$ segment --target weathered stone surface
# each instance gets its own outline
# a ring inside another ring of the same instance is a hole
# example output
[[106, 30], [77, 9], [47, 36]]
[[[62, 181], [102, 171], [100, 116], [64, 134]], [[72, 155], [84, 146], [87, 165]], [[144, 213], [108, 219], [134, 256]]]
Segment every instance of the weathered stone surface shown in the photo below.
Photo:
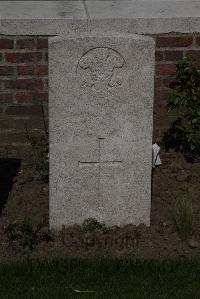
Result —
[[101, 19], [124, 18], [131, 18], [135, 19], [140, 18], [162, 18], [171, 17], [175, 18], [184, 17], [199, 17], [199, 13], [200, 5], [198, 1], [184, 0], [137, 0], [118, 0], [96, 1], [86, 0], [86, 5], [88, 12], [89, 16], [93, 19]]
[[57, 35], [69, 32], [96, 31], [104, 32], [111, 31], [128, 32], [140, 34], [155, 34], [175, 32], [188, 33], [200, 32], [200, 6], [199, 1], [189, 0], [158, 0], [112, 0], [104, 1], [100, 0], [90, 1], [70, 0], [68, 1], [0, 1], [0, 34], [21, 35]]
[[86, 17], [86, 15], [83, 2], [80, 0], [68, 0], [66, 1], [18, 1], [18, 3], [14, 3], [13, 1], [0, 1], [0, 18], [3, 19], [50, 19], [48, 20], [55, 19], [72, 19], [77, 18], [81, 19]]
[[50, 114], [50, 226], [58, 229], [64, 224], [80, 223], [88, 217], [93, 217], [107, 225], [120, 225], [130, 223], [137, 224], [141, 223], [150, 224], [151, 180], [152, 152], [153, 85], [154, 70], [154, 42], [152, 38], [128, 34], [116, 34], [112, 33], [102, 34], [91, 33], [79, 36], [74, 35], [63, 38], [50, 38], [49, 44]]

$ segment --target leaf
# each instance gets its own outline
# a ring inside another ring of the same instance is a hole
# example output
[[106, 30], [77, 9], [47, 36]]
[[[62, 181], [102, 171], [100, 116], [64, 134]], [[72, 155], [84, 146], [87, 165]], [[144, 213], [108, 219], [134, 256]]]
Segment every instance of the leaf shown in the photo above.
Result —
[[81, 290], [73, 289], [74, 292], [79, 293], [95, 293], [95, 291], [87, 290]]

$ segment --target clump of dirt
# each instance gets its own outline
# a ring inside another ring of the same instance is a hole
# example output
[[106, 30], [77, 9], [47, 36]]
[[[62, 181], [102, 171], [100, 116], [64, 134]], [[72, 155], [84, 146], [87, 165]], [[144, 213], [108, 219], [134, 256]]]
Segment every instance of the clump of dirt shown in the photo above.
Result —
[[[161, 153], [162, 165], [153, 170], [152, 177], [152, 193], [151, 226], [147, 227], [144, 225], [135, 226], [130, 224], [123, 227], [112, 226], [108, 229], [102, 228], [98, 228], [90, 232], [83, 231], [81, 227], [77, 225], [66, 227], [63, 226], [63, 230], [57, 233], [49, 231], [48, 222], [48, 184], [42, 180], [40, 175], [35, 168], [35, 162], [31, 150], [26, 149], [24, 154], [20, 157], [16, 155], [15, 159], [19, 161], [15, 170], [9, 177], [9, 191], [4, 192], [4, 207], [1, 214], [0, 221], [0, 233], [2, 241], [0, 245], [0, 260], [26, 257], [41, 258], [61, 256], [95, 256], [99, 255], [126, 256], [131, 256], [147, 258], [159, 258], [181, 256], [186, 256], [191, 257], [200, 254], [200, 163], [188, 163], [181, 154], [173, 151]], [[194, 223], [191, 235], [190, 240], [184, 242], [180, 239], [174, 219], [175, 210], [176, 196], [179, 191], [189, 192], [192, 196], [193, 209], [194, 213]], [[27, 219], [31, 220], [27, 227]]]

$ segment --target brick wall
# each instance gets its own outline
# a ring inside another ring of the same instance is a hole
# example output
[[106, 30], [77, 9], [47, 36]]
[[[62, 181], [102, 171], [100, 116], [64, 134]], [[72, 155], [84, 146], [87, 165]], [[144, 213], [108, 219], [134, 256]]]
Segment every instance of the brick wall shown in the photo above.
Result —
[[48, 41], [47, 37], [35, 36], [28, 37], [24, 36], [19, 37], [13, 36], [0, 36], [0, 144], [21, 143], [27, 142], [26, 128], [32, 129], [35, 131], [39, 131], [44, 127], [43, 112], [45, 112], [45, 118], [47, 115], [48, 93]]
[[[43, 117], [41, 105], [43, 105], [45, 112], [45, 117], [47, 114], [46, 110], [48, 102], [48, 44], [47, 37], [41, 36], [23, 36], [19, 37], [13, 36], [0, 36], [0, 144], [22, 143], [27, 142], [25, 130], [26, 127], [38, 132], [43, 128]], [[200, 60], [200, 35], [174, 34], [164, 35], [154, 36], [156, 43], [155, 89], [154, 116], [154, 140], [159, 141], [169, 124], [175, 119], [175, 115], [168, 115], [166, 109], [166, 97], [169, 91], [169, 84], [173, 81], [177, 61], [188, 55]]]
[[174, 74], [176, 70], [176, 63], [181, 59], [187, 57], [192, 57], [198, 61], [200, 60], [200, 35], [195, 34], [191, 35], [181, 34], [173, 34], [167, 35], [160, 35], [155, 37], [156, 43], [156, 51], [155, 58], [156, 62], [155, 71], [155, 88], [154, 111], [154, 137], [155, 141], [162, 139], [163, 134], [169, 126], [176, 118], [176, 117], [173, 113], [169, 114], [166, 110], [166, 98], [169, 92], [169, 85], [174, 79]]

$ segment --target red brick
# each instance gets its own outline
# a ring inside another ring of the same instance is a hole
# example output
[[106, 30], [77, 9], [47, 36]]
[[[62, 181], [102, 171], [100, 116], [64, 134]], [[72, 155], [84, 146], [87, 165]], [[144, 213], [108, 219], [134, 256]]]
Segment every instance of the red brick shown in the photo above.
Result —
[[160, 78], [155, 78], [154, 83], [155, 88], [158, 88], [162, 86], [162, 79]]
[[45, 61], [48, 62], [48, 53], [49, 52], [45, 53]]
[[155, 94], [155, 102], [164, 101], [166, 100], [169, 93], [170, 89], [164, 88], [166, 89], [156, 89]]
[[198, 61], [200, 61], [200, 50], [191, 50], [187, 52], [186, 55], [186, 56], [194, 59]]
[[5, 112], [7, 113], [5, 114], [12, 115], [25, 115], [29, 107], [21, 106], [9, 106], [10, 107], [7, 107]]
[[159, 75], [165, 75], [174, 74], [176, 70], [176, 65], [172, 64], [159, 64], [157, 65], [156, 66], [156, 74]]
[[36, 114], [38, 116], [36, 117], [42, 116], [42, 107], [41, 105], [33, 106], [21, 106], [17, 105], [19, 106], [11, 106], [7, 107], [5, 113], [9, 115], [21, 115], [25, 116], [32, 115]]
[[41, 61], [42, 59], [42, 53], [38, 52], [33, 52], [29, 53], [5, 53], [5, 56], [6, 62], [15, 63], [22, 63], [31, 62], [35, 63]]
[[163, 84], [165, 87], [169, 87], [170, 85], [171, 84], [175, 82], [175, 78], [166, 78], [164, 79], [163, 80]]
[[0, 38], [0, 49], [13, 49], [14, 45], [14, 40], [5, 38]]
[[167, 111], [167, 100], [169, 93], [169, 89], [158, 89], [155, 91], [154, 106], [154, 112], [158, 114], [162, 113], [166, 113]]
[[167, 111], [167, 104], [166, 100], [158, 100], [160, 101], [155, 101], [154, 106], [154, 110], [155, 112], [160, 114], [161, 113], [166, 113]]
[[190, 46], [193, 42], [193, 37], [191, 36], [160, 36], [156, 38], [156, 47], [160, 48], [161, 47], [186, 47]]
[[18, 75], [34, 75], [34, 66], [27, 65], [25, 66], [17, 66], [17, 71]]
[[23, 130], [27, 128], [31, 128], [28, 126], [28, 124], [30, 120], [28, 119], [23, 120], [25, 119], [16, 119], [15, 122], [15, 129], [22, 129]]
[[13, 95], [8, 93], [3, 93], [1, 94], [0, 95], [0, 102], [3, 103], [7, 103], [12, 102], [13, 98]]
[[22, 93], [17, 93], [16, 96], [16, 101], [19, 103], [25, 103], [30, 102], [32, 101], [34, 97], [33, 93], [29, 92], [20, 92]]
[[20, 119], [15, 120], [16, 125], [15, 126], [16, 129], [22, 129], [26, 128], [31, 129], [42, 129], [43, 131], [44, 127], [44, 120], [41, 118], [34, 118], [30, 117], [32, 118], [26, 120]]
[[19, 49], [34, 49], [36, 46], [35, 40], [32, 38], [27, 39], [27, 38], [25, 39], [18, 39], [16, 42], [16, 48]]
[[38, 65], [37, 67], [36, 65], [35, 74], [36, 75], [48, 75], [48, 66], [46, 65]]
[[168, 61], [174, 61], [181, 60], [183, 57], [183, 52], [181, 51], [165, 51], [165, 60]]
[[13, 67], [7, 66], [0, 66], [0, 76], [8, 76], [13, 74]]
[[159, 51], [156, 51], [155, 54], [155, 60], [158, 61], [162, 61], [163, 59], [163, 52]]
[[154, 125], [155, 123], [156, 127], [160, 127], [160, 129], [164, 129], [165, 128], [164, 132], [165, 130], [166, 132], [166, 128], [168, 128], [172, 122], [174, 122], [177, 118], [177, 116], [169, 116], [169, 114], [167, 113], [163, 113], [160, 115], [154, 115]]
[[200, 45], [200, 36], [196, 37], [196, 43], [199, 47]]
[[46, 83], [40, 79], [17, 79], [15, 80], [5, 80], [4, 83], [5, 88], [14, 89], [25, 89], [32, 90], [37, 89], [41, 90], [45, 88], [46, 88]]
[[42, 105], [32, 105], [34, 106], [29, 106], [29, 113], [32, 114], [39, 113], [37, 115], [38, 117], [42, 115]]
[[45, 39], [37, 39], [37, 49], [47, 49], [48, 47], [48, 39], [47, 38]]
[[48, 88], [48, 79], [45, 80], [44, 78], [44, 83], [46, 88]]
[[47, 92], [45, 93], [36, 93], [34, 96], [36, 101], [48, 102], [48, 93]]
[[167, 125], [168, 122], [166, 114], [162, 115], [154, 115], [154, 124], [157, 125], [161, 126], [166, 125]]
[[47, 102], [48, 100], [48, 94], [47, 92], [39, 93], [41, 92], [37, 93], [34, 93], [30, 91], [31, 92], [21, 92], [16, 94], [16, 101], [19, 103], [26, 103], [35, 101], [38, 102]]
[[0, 52], [0, 63], [2, 60], [2, 54]]

